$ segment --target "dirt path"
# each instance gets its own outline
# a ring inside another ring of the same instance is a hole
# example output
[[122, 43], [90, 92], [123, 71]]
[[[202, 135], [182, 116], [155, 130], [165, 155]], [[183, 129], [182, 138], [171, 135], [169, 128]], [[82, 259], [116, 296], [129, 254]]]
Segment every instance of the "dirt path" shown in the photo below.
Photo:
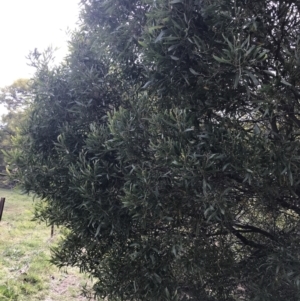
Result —
[[[81, 290], [82, 286], [84, 283], [83, 279], [79, 276], [78, 275], [62, 273], [59, 277], [51, 277], [50, 286], [49, 290], [50, 294], [49, 295], [44, 301], [65, 301], [69, 300], [73, 301], [84, 301], [91, 300], [82, 296]], [[96, 299], [91, 299], [94, 300]]]

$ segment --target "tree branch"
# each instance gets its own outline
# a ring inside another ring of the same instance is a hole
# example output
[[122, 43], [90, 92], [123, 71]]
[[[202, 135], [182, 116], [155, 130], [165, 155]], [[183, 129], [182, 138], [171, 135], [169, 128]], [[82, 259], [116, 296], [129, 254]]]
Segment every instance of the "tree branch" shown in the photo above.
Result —
[[253, 232], [259, 233], [271, 239], [272, 240], [276, 241], [278, 240], [274, 237], [275, 236], [266, 231], [251, 225], [244, 225], [237, 223], [235, 223], [234, 226], [237, 227], [244, 229], [252, 230], [250, 231]]
[[265, 246], [257, 243], [253, 241], [249, 240], [245, 237], [237, 230], [235, 229], [231, 226], [228, 227], [228, 228], [230, 232], [236, 236], [242, 243], [248, 246], [253, 247], [259, 249], [264, 249], [267, 247]]

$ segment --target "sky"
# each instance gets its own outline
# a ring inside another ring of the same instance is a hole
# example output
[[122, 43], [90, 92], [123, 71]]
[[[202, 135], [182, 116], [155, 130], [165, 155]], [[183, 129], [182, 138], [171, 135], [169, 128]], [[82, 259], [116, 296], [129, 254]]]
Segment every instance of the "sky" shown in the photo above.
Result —
[[57, 61], [61, 61], [67, 52], [67, 41], [68, 39], [67, 30], [76, 28], [79, 12], [78, 0], [0, 0], [0, 38], [1, 42], [0, 51], [0, 87], [12, 84], [17, 78], [29, 78], [35, 69], [28, 66], [26, 56], [36, 48], [40, 52], [50, 46], [59, 48], [55, 55]]

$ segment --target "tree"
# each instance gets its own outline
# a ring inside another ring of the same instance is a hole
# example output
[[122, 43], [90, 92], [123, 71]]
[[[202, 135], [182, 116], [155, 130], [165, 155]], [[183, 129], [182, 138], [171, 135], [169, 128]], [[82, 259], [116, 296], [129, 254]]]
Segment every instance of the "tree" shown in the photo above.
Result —
[[35, 212], [38, 219], [68, 228], [68, 233], [60, 245], [53, 250], [53, 262], [59, 266], [77, 266], [99, 280], [94, 287], [97, 296], [108, 296], [110, 300], [299, 300], [300, 293], [299, 228], [300, 205], [299, 140], [300, 119], [299, 102], [299, 62], [300, 7], [297, 1], [169, 0], [130, 0], [82, 1], [81, 29], [73, 34], [69, 55], [64, 63], [52, 69], [36, 57], [37, 72], [33, 84], [35, 95], [24, 129], [16, 139], [19, 149], [10, 154], [10, 169], [24, 191], [32, 192], [43, 200]]
[[9, 86], [2, 88], [0, 94], [0, 104], [4, 105], [7, 110], [5, 114], [2, 115], [0, 123], [0, 150], [1, 148], [0, 157], [0, 187], [6, 187], [11, 185], [4, 176], [6, 175], [5, 166], [4, 153], [12, 149], [12, 137], [16, 135], [21, 120], [24, 119], [24, 110], [26, 106], [30, 101], [31, 96], [30, 89], [30, 83], [28, 79], [18, 79]]
[[2, 104], [10, 111], [16, 111], [16, 110], [26, 106], [30, 100], [31, 98], [31, 93], [30, 80], [21, 78], [12, 83], [10, 86], [7, 86], [1, 89], [0, 96], [0, 104]]

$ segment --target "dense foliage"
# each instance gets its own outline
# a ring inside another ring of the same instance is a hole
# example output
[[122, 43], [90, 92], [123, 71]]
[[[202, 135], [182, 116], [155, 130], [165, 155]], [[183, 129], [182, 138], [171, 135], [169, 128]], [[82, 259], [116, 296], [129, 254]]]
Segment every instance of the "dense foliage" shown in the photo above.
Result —
[[35, 95], [26, 124], [16, 140], [19, 150], [10, 153], [10, 168], [25, 192], [33, 192], [45, 201], [37, 209], [36, 216], [49, 223], [66, 227], [69, 233], [59, 247], [54, 250], [53, 262], [60, 266], [68, 265], [77, 266], [99, 280], [94, 286], [97, 296], [108, 296], [109, 300], [212, 300], [300, 300], [300, 238], [299, 233], [300, 197], [300, 88], [299, 84], [300, 66], [300, 6], [298, 1], [171, 0], [81, 0], [81, 28], [72, 35], [69, 57], [60, 66], [52, 68], [38, 56], [33, 56], [37, 71], [32, 89]]

